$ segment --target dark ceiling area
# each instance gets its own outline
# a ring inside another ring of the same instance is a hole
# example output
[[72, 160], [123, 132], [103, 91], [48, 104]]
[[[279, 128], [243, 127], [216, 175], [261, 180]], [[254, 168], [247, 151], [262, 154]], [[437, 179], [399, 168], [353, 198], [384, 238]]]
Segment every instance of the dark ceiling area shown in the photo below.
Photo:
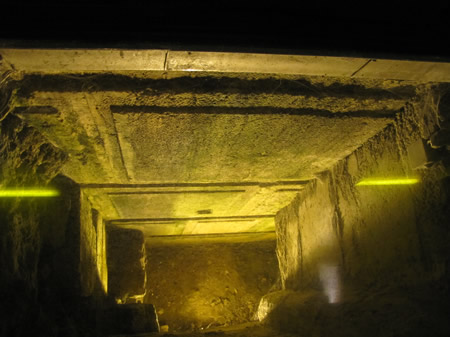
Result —
[[374, 3], [345, 6], [338, 2], [333, 4], [306, 2], [289, 3], [275, 2], [264, 3], [227, 1], [203, 3], [189, 1], [145, 1], [76, 1], [52, 2], [9, 1], [1, 7], [3, 13], [0, 22], [0, 38], [4, 44], [19, 46], [23, 44], [35, 46], [105, 47], [158, 48], [205, 50], [299, 53], [330, 55], [364, 56], [398, 58], [450, 58], [450, 53], [446, 41], [449, 28], [448, 20], [449, 4], [419, 5], [406, 5], [392, 4], [388, 6]]

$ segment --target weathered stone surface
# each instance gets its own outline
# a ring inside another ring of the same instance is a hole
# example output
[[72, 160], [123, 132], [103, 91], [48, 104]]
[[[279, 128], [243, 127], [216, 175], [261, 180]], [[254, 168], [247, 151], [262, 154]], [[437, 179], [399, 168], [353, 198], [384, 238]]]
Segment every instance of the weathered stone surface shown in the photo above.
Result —
[[[428, 128], [415, 110], [421, 108], [417, 106], [409, 109], [399, 116], [395, 124], [389, 127], [328, 172], [305, 188], [290, 206], [280, 211], [277, 216], [278, 252], [284, 288], [297, 289], [310, 285], [320, 285], [320, 266], [338, 266], [345, 275], [366, 283], [385, 281], [405, 283], [418, 282], [419, 278], [433, 278], [423, 271], [432, 268], [437, 274], [433, 277], [443, 277], [442, 270], [433, 266], [443, 265], [445, 256], [437, 254], [436, 244], [446, 251], [443, 238], [449, 235], [448, 229], [442, 226], [447, 211], [448, 191], [445, 182], [446, 173], [442, 163], [438, 162], [430, 168], [411, 169], [407, 150], [408, 146], [422, 136], [420, 129]], [[422, 183], [415, 185], [370, 187], [354, 186], [361, 178], [378, 177], [402, 177], [418, 176]], [[433, 120], [434, 116], [427, 116], [427, 120]], [[429, 201], [432, 194], [434, 202]]]
[[101, 217], [97, 212], [75, 182], [64, 176], [58, 176], [51, 184], [62, 193], [59, 197], [49, 201], [46, 210], [41, 214], [42, 228], [42, 238], [49, 260], [45, 260], [45, 264], [57, 264], [56, 270], [61, 270], [59, 277], [61, 281], [61, 287], [65, 287], [78, 296], [89, 297], [94, 296], [105, 296], [107, 289], [106, 254], [105, 229], [104, 223]]
[[[290, 202], [305, 181], [336, 163], [386, 126], [403, 106], [416, 97], [415, 84], [396, 81], [363, 80], [279, 74], [213, 73], [205, 71], [198, 73], [174, 73], [170, 75], [151, 72], [130, 73], [104, 72], [90, 74], [26, 73], [17, 94], [17, 113], [69, 154], [69, 161], [64, 167], [64, 173], [76, 181], [89, 186], [87, 191], [108, 220], [148, 219], [149, 228], [162, 219], [189, 219], [174, 226], [159, 226], [154, 235], [219, 233], [221, 221], [207, 226], [195, 220], [198, 211], [210, 208], [212, 217], [253, 217], [254, 223], [243, 221], [234, 223], [234, 232], [273, 230], [273, 224], [266, 220]], [[188, 190], [186, 184], [200, 184], [194, 192]], [[117, 186], [114, 191], [104, 189], [105, 185]]]
[[182, 72], [238, 73], [298, 75], [324, 76], [349, 78], [354, 77], [374, 79], [386, 79], [428, 81], [449, 81], [449, 65], [445, 62], [424, 62], [407, 60], [392, 60], [355, 57], [347, 57], [303, 55], [293, 55], [250, 53], [237, 53], [194, 51], [154, 50], [62, 49], [15, 49], [1, 48], [0, 56], [16, 69], [32, 73], [79, 73], [113, 71], [146, 71], [163, 72], [167, 74]]
[[261, 300], [258, 309], [258, 316], [259, 320], [270, 325], [274, 328], [281, 331], [292, 331], [304, 333], [306, 335], [310, 335], [313, 331], [317, 329], [318, 318], [321, 311], [327, 302], [326, 298], [321, 292], [312, 290], [301, 292], [287, 291], [283, 290], [267, 294]]
[[[81, 202], [79, 189], [73, 181], [64, 177], [55, 177], [66, 159], [66, 155], [52, 144], [33, 128], [24, 124], [17, 116], [9, 115], [0, 123], [0, 162], [1, 188], [22, 187], [32, 187], [43, 188], [49, 185], [59, 190], [61, 195], [55, 198], [0, 198], [0, 268], [2, 272], [0, 276], [0, 284], [2, 303], [8, 303], [9, 308], [0, 319], [0, 336], [18, 335], [31, 331], [48, 335], [63, 334], [69, 335], [85, 329], [96, 330], [94, 303], [83, 305], [80, 295], [94, 297], [94, 287], [101, 289], [95, 296], [101, 296], [102, 288], [97, 286], [100, 278], [81, 257], [81, 252], [91, 254], [90, 247], [81, 248], [80, 243], [80, 208], [83, 203], [86, 212], [91, 211], [88, 202]], [[78, 316], [80, 309], [89, 313], [89, 319]], [[79, 320], [79, 325], [74, 328], [72, 320]], [[97, 236], [92, 236], [93, 240], [97, 243]], [[81, 289], [86, 289], [86, 284], [90, 284], [87, 291]], [[92, 277], [85, 278], [89, 273]]]
[[282, 302], [286, 295], [289, 291], [278, 291], [274, 292], [271, 292], [263, 296], [260, 301], [258, 306], [257, 315], [259, 321], [262, 321], [266, 319], [274, 309], [280, 306]]
[[81, 291], [83, 296], [91, 296], [96, 290], [107, 294], [108, 275], [107, 271], [106, 250], [106, 234], [105, 223], [100, 213], [96, 210], [83, 192], [80, 192], [81, 203], [80, 204], [80, 263]]
[[[437, 110], [429, 101], [410, 106], [399, 116], [394, 123], [304, 189], [289, 206], [277, 213], [276, 222], [278, 237], [277, 247], [283, 288], [303, 293], [309, 289], [320, 289], [327, 300], [327, 304], [315, 322], [316, 328], [322, 331], [320, 335], [327, 335], [326, 331], [341, 331], [343, 335], [357, 335], [376, 322], [380, 327], [370, 332], [375, 336], [399, 333], [423, 334], [427, 329], [433, 329], [430, 322], [435, 319], [436, 327], [440, 332], [449, 330], [443, 318], [450, 310], [444, 299], [449, 297], [447, 286], [450, 274], [448, 265], [450, 231], [448, 226], [450, 186], [444, 162], [439, 160], [413, 170], [408, 152], [410, 146], [421, 138], [428, 139], [436, 128]], [[395, 178], [417, 176], [421, 181], [414, 185], [368, 186], [356, 186], [357, 182], [364, 178]], [[279, 305], [281, 313], [272, 324], [284, 325], [283, 318], [293, 310], [283, 302]], [[421, 300], [424, 296], [438, 303], [432, 314], [421, 308]], [[351, 318], [355, 325], [354, 330], [339, 320]], [[294, 331], [304, 331], [291, 320], [286, 321]], [[402, 287], [419, 298], [410, 299], [401, 291]], [[349, 298], [349, 287], [356, 286], [360, 289]], [[409, 326], [400, 323], [404, 316], [408, 316]], [[427, 328], [417, 326], [420, 320]], [[424, 292], [423, 287], [430, 288]]]
[[[44, 242], [45, 223], [41, 220], [42, 213], [48, 213], [48, 200], [9, 198], [0, 198], [0, 298], [4, 309], [0, 319], [0, 336], [12, 335], [14, 333], [28, 330], [23, 324], [23, 320], [36, 321], [36, 315], [42, 306], [37, 301], [41, 272], [39, 268], [41, 254]], [[10, 115], [0, 122], [0, 189], [9, 187], [44, 186], [57, 174], [63, 164], [65, 157], [61, 151], [53, 146], [33, 128], [27, 126], [17, 117]], [[45, 308], [41, 310], [50, 310], [50, 308]], [[6, 303], [8, 308], [4, 307]]]
[[114, 226], [108, 226], [107, 229], [108, 293], [120, 303], [126, 303], [132, 300], [133, 297], [142, 297], [145, 293], [147, 279], [146, 272], [146, 253], [143, 233], [138, 230], [121, 228]]
[[0, 155], [1, 175], [2, 179], [1, 183], [2, 187], [14, 186], [45, 185], [57, 174], [66, 160], [66, 155], [59, 149], [54, 146], [34, 128], [29, 126], [16, 116], [9, 115], [0, 125]]

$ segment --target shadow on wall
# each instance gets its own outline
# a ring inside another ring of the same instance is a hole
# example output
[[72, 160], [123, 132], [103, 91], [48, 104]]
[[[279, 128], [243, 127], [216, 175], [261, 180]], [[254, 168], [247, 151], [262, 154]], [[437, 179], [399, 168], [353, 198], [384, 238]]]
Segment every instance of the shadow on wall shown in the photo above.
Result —
[[147, 279], [146, 266], [146, 253], [144, 235], [140, 230], [124, 228], [111, 225], [107, 225], [107, 245], [108, 267], [108, 283], [109, 295], [119, 304], [142, 302], [143, 297], [145, 296]]

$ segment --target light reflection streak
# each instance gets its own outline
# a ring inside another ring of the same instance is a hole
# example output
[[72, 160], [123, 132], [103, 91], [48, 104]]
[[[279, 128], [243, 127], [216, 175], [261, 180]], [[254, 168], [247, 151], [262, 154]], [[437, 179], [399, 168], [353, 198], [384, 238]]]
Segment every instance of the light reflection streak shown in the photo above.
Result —
[[58, 190], [50, 189], [45, 189], [31, 188], [29, 189], [0, 189], [0, 197], [6, 198], [17, 197], [21, 198], [24, 197], [54, 197], [59, 196], [59, 192]]
[[398, 178], [380, 179], [376, 178], [378, 179], [364, 179], [357, 183], [356, 186], [374, 186], [393, 185], [406, 185], [415, 184], [419, 182], [419, 178]]
[[319, 270], [319, 276], [326, 295], [328, 297], [329, 303], [338, 303], [340, 299], [340, 286], [339, 267], [335, 265], [320, 265]]

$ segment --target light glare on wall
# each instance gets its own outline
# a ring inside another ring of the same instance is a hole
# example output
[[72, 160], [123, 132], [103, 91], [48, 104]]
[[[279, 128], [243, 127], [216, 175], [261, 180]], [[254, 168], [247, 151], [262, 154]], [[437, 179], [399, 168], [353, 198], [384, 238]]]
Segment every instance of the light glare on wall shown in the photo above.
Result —
[[338, 303], [340, 299], [340, 286], [339, 267], [335, 265], [319, 265], [319, 274], [320, 280], [323, 286], [325, 294], [328, 297], [329, 303]]
[[374, 186], [395, 185], [408, 185], [415, 184], [419, 182], [419, 178], [387, 178], [383, 179], [377, 178], [373, 178], [371, 179], [364, 179], [357, 183], [356, 186]]
[[43, 189], [31, 188], [29, 189], [1, 189], [0, 192], [0, 197], [20, 197], [18, 198], [27, 197], [54, 197], [59, 196], [59, 192], [58, 190], [50, 189]]

